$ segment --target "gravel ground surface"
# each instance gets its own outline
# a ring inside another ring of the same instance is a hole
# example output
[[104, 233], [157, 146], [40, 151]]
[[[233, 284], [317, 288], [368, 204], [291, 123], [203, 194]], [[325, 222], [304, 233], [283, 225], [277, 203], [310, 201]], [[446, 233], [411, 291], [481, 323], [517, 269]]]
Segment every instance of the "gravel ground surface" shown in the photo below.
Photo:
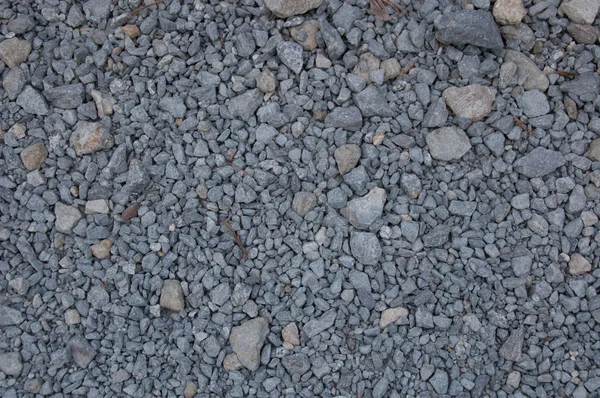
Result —
[[4, 397], [415, 397], [598, 397], [600, 389], [600, 223], [600, 48], [597, 16], [600, 0], [401, 0], [406, 13], [374, 16], [367, 0], [169, 0], [153, 5], [151, 0], [0, 0], [0, 395]]

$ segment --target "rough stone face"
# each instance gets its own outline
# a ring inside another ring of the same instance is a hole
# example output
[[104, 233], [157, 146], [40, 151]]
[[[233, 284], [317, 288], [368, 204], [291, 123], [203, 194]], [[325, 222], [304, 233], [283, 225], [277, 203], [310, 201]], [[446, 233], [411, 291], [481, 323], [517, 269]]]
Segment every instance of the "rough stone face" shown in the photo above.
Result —
[[91, 90], [91, 95], [95, 103], [99, 119], [106, 116], [112, 115], [114, 106], [116, 101], [112, 95], [105, 93], [103, 93], [97, 90]]
[[381, 60], [371, 53], [367, 52], [360, 56], [358, 64], [354, 67], [353, 72], [356, 75], [362, 77], [369, 85], [371, 82], [370, 73], [375, 70], [379, 69]]
[[493, 11], [493, 15], [497, 23], [503, 25], [511, 24], [514, 25], [519, 24], [524, 17], [527, 13], [526, 9], [523, 7], [522, 0], [497, 0], [494, 6]]
[[114, 138], [104, 126], [99, 123], [79, 122], [71, 136], [70, 141], [70, 145], [75, 149], [78, 156], [95, 153], [101, 150], [113, 148], [114, 142]]
[[260, 353], [269, 330], [268, 321], [262, 317], [258, 317], [245, 322], [239, 326], [232, 328], [229, 339], [233, 351], [236, 355], [242, 365], [251, 371], [257, 370], [260, 363]]
[[397, 77], [401, 74], [402, 70], [401, 64], [399, 62], [396, 58], [390, 58], [381, 62], [380, 66], [384, 71], [384, 79], [385, 81], [393, 79]]
[[323, 314], [318, 318], [314, 318], [309, 321], [304, 325], [303, 330], [306, 334], [309, 339], [317, 335], [331, 327], [335, 323], [336, 315], [337, 317], [335, 309], [330, 309]]
[[358, 163], [360, 159], [361, 155], [361, 149], [358, 145], [354, 144], [346, 144], [336, 149], [334, 153], [334, 157], [336, 161], [340, 174], [344, 175], [353, 169]]
[[297, 326], [296, 323], [292, 322], [285, 326], [282, 330], [282, 337], [284, 341], [296, 346], [300, 345], [299, 331]]
[[13, 68], [18, 66], [22, 63], [26, 61], [30, 54], [32, 49], [31, 45], [28, 41], [24, 40], [14, 37], [14, 38], [7, 39], [0, 42], [0, 60], [6, 64], [9, 68]]
[[298, 44], [293, 42], [287, 41], [281, 41], [277, 46], [277, 54], [279, 58], [283, 63], [285, 65], [293, 71], [294, 73], [298, 74], [303, 70], [302, 47]]
[[159, 100], [159, 107], [163, 110], [168, 113], [175, 118], [184, 118], [186, 113], [187, 109], [182, 98], [177, 96], [170, 97], [164, 97]]
[[86, 369], [93, 360], [95, 358], [96, 352], [86, 339], [82, 337], [74, 337], [68, 342], [68, 347], [72, 358], [75, 363], [80, 367]]
[[387, 309], [382, 312], [379, 325], [382, 330], [391, 324], [396, 322], [399, 318], [407, 318], [409, 314], [408, 309], [403, 307], [396, 307]]
[[179, 312], [184, 309], [185, 303], [183, 292], [180, 281], [176, 280], [165, 280], [162, 287], [160, 299], [160, 307], [168, 309], [172, 311]]
[[58, 232], [66, 234], [70, 234], [72, 230], [77, 224], [82, 217], [82, 215], [78, 209], [74, 207], [68, 206], [58, 201], [55, 206], [55, 227]]
[[311, 364], [309, 359], [307, 355], [303, 353], [298, 353], [296, 354], [288, 355], [282, 359], [282, 364], [289, 374], [296, 378], [302, 375], [307, 372], [310, 368]]
[[26, 81], [25, 74], [20, 68], [12, 68], [6, 74], [2, 82], [3, 87], [7, 95], [9, 100], [14, 101], [22, 90], [25, 85]]
[[510, 337], [508, 338], [499, 350], [499, 354], [508, 361], [512, 361], [513, 362], [518, 361], [521, 356], [524, 337], [524, 331], [521, 327], [511, 333]]
[[24, 318], [20, 311], [0, 304], [0, 327], [8, 326], [13, 325], [18, 325], [23, 322]]
[[363, 117], [379, 116], [384, 117], [390, 117], [395, 116], [395, 112], [390, 107], [384, 91], [374, 85], [370, 85], [360, 92], [354, 95], [354, 101], [360, 110]]
[[328, 55], [331, 60], [335, 60], [339, 59], [343, 56], [346, 51], [346, 47], [340, 35], [335, 28], [326, 21], [323, 17], [320, 21], [320, 29], [321, 35], [326, 45]]
[[109, 257], [110, 255], [110, 250], [112, 246], [112, 242], [108, 239], [104, 239], [89, 247], [93, 256], [99, 259], [105, 259]]
[[550, 112], [550, 105], [546, 95], [541, 92], [537, 90], [530, 90], [532, 91], [527, 91], [520, 97], [518, 102], [520, 107], [523, 111], [528, 117], [532, 118], [544, 115]]
[[469, 44], [490, 49], [501, 49], [504, 45], [500, 32], [490, 12], [481, 10], [463, 10], [444, 15], [437, 21], [436, 26], [440, 40], [445, 43], [449, 43], [459, 45], [464, 45]]
[[446, 103], [457, 116], [468, 119], [472, 121], [477, 121], [481, 120], [491, 112], [493, 103], [494, 103], [497, 89], [477, 84], [461, 87], [463, 88], [451, 87], [443, 91], [443, 97], [446, 101]]
[[600, 35], [600, 30], [592, 25], [579, 24], [571, 22], [567, 27], [567, 31], [573, 38], [577, 42], [581, 44], [594, 44], [598, 39]]
[[49, 111], [46, 102], [40, 93], [30, 86], [26, 86], [24, 90], [17, 96], [16, 102], [26, 113], [43, 116], [43, 115], [47, 115]]
[[382, 254], [381, 244], [375, 234], [367, 232], [351, 232], [350, 245], [352, 254], [358, 261], [366, 265], [376, 265], [378, 262]]
[[567, 15], [572, 22], [591, 25], [594, 21], [600, 8], [600, 0], [573, 0], [569, 1], [565, 0], [560, 5], [559, 11]]
[[433, 131], [428, 134], [426, 138], [426, 142], [430, 153], [433, 158], [444, 161], [448, 161], [460, 159], [464, 155], [471, 149], [471, 144], [465, 132], [459, 128], [454, 126], [449, 127], [444, 127]]
[[572, 80], [567, 81], [560, 85], [560, 90], [563, 92], [570, 93], [574, 94], [578, 96], [582, 96], [587, 94], [591, 94], [596, 95], [600, 94], [600, 76], [595, 72], [587, 72], [578, 75]]
[[348, 220], [355, 228], [362, 229], [366, 229], [382, 215], [387, 195], [385, 190], [375, 186], [367, 195], [351, 200], [348, 204], [346, 211]]
[[294, 197], [292, 204], [292, 209], [301, 217], [303, 217], [316, 206], [317, 200], [316, 195], [311, 192], [297, 192]]
[[303, 49], [307, 51], [311, 51], [317, 48], [317, 39], [316, 39], [319, 28], [319, 20], [307, 20], [302, 23], [299, 27], [291, 27], [290, 33], [295, 41], [302, 46]]
[[21, 354], [18, 352], [10, 352], [6, 353], [0, 353], [0, 371], [8, 376], [19, 376], [23, 368]]
[[524, 77], [525, 81], [523, 85], [524, 90], [538, 90], [542, 92], [546, 91], [549, 86], [549, 82], [548, 78], [537, 66], [531, 59], [524, 54], [520, 52], [512, 50], [506, 50], [504, 57], [505, 62], [512, 62], [517, 65], [517, 73], [519, 77]]
[[259, 89], [253, 89], [246, 92], [235, 97], [230, 100], [228, 108], [229, 112], [235, 117], [247, 121], [254, 115], [261, 104], [263, 96]]
[[591, 271], [592, 267], [590, 262], [584, 257], [580, 253], [576, 253], [571, 256], [569, 263], [569, 273], [574, 276], [584, 274]]
[[48, 155], [48, 152], [45, 147], [43, 143], [39, 142], [31, 145], [26, 148], [21, 152], [20, 157], [23, 164], [28, 171], [31, 171], [39, 169], [42, 166]]
[[362, 116], [360, 110], [354, 106], [348, 107], [336, 107], [329, 113], [326, 115], [325, 122], [326, 127], [342, 128], [349, 131], [357, 131], [361, 129], [363, 124]]
[[51, 88], [44, 90], [43, 94], [46, 99], [52, 106], [63, 109], [75, 109], [83, 103], [85, 96], [85, 88], [81, 83], [67, 85]]
[[108, 204], [108, 202], [104, 199], [97, 199], [95, 200], [91, 200], [86, 203], [85, 210], [85, 214], [105, 214], [109, 212], [110, 210]]
[[597, 139], [596, 139], [591, 142], [587, 152], [584, 155], [590, 159], [594, 161], [600, 161], [600, 138], [599, 138]]
[[270, 70], [266, 69], [258, 76], [257, 81], [257, 88], [262, 92], [266, 94], [274, 92], [276, 88], [276, 79], [273, 73]]
[[566, 163], [566, 160], [560, 152], [554, 151], [539, 147], [537, 147], [529, 153], [515, 161], [513, 166], [515, 171], [529, 178], [537, 178], [542, 177], [551, 173]]
[[303, 14], [311, 10], [319, 7], [323, 2], [323, 0], [307, 0], [303, 1], [293, 0], [265, 0], [264, 4], [267, 9], [277, 16], [281, 18], [287, 18], [291, 16]]

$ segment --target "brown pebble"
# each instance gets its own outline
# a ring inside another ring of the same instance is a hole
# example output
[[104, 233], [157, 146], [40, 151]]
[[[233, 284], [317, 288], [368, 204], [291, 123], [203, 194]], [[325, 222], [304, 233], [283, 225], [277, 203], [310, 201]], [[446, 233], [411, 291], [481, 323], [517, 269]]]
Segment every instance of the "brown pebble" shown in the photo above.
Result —
[[26, 148], [22, 151], [20, 155], [22, 163], [28, 171], [36, 170], [40, 168], [48, 156], [48, 152], [45, 147], [43, 143], [35, 143]]
[[123, 26], [122, 29], [125, 34], [131, 38], [136, 38], [140, 36], [140, 29], [135, 25], [128, 24], [128, 25]]
[[112, 242], [111, 241], [107, 239], [103, 239], [90, 247], [90, 250], [93, 256], [99, 259], [104, 259], [109, 257], [110, 255], [110, 250], [112, 246]]
[[132, 218], [137, 217], [138, 213], [139, 205], [137, 203], [130, 206], [123, 212], [121, 216], [123, 220], [128, 220]]

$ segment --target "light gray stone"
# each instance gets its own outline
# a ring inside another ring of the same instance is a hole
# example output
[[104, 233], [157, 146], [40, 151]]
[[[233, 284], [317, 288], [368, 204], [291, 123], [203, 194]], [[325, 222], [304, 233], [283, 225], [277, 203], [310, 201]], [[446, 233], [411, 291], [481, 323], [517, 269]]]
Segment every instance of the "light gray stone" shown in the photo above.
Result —
[[366, 229], [374, 222], [381, 217], [385, 203], [387, 195], [385, 190], [375, 186], [367, 195], [351, 200], [348, 204], [346, 211], [348, 220], [355, 228], [362, 229]]
[[432, 157], [438, 160], [447, 161], [455, 160], [459, 159], [467, 153], [471, 149], [471, 145], [469, 139], [464, 131], [454, 125], [449, 127], [444, 127], [433, 131], [428, 134], [426, 138], [426, 142]]
[[267, 320], [262, 317], [258, 317], [245, 322], [239, 326], [233, 327], [230, 334], [229, 340], [233, 351], [237, 356], [241, 364], [249, 370], [254, 371], [258, 369], [260, 362], [260, 353], [266, 338], [269, 332], [269, 325]]

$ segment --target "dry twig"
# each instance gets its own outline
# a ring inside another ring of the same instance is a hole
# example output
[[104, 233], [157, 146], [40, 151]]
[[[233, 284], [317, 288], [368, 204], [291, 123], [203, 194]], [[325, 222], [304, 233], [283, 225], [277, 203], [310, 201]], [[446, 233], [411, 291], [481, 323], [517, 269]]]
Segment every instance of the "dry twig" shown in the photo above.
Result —
[[382, 21], [390, 21], [391, 17], [387, 9], [388, 5], [393, 11], [393, 13], [397, 13], [400, 18], [407, 12], [404, 8], [392, 0], [370, 0], [371, 11], [375, 16], [377, 18]]
[[141, 12], [146, 9], [164, 2], [164, 0], [159, 0], [145, 6], [140, 7], [130, 13], [130, 15], [135, 15]]
[[222, 218], [221, 221], [232, 235], [236, 244], [237, 244], [240, 249], [242, 253], [242, 263], [246, 261], [248, 257], [247, 251], [246, 250], [243, 245], [239, 236], [237, 233], [226, 219]]

